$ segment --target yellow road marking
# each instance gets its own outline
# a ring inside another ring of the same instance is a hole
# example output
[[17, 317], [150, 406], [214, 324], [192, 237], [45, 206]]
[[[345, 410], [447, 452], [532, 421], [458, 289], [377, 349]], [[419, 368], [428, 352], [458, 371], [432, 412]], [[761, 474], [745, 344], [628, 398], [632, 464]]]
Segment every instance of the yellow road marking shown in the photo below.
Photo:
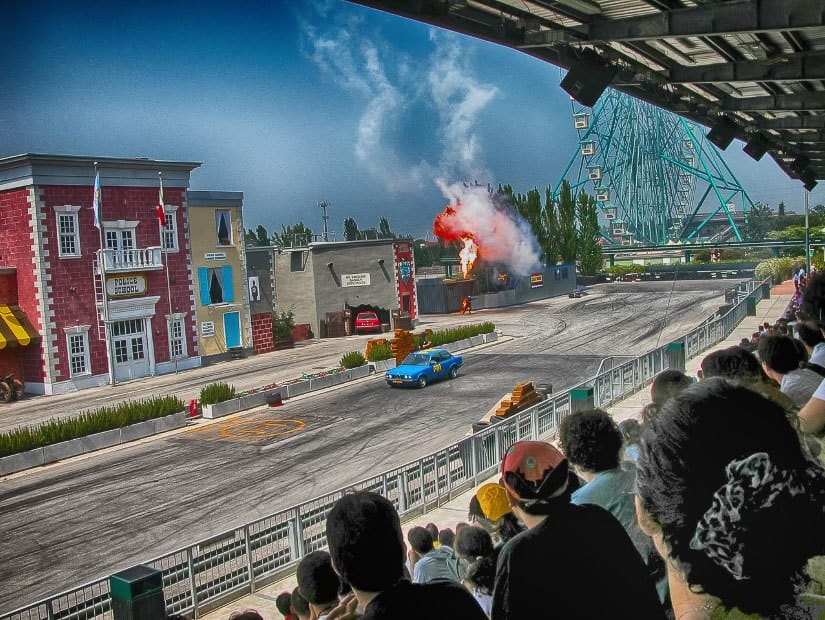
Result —
[[297, 432], [305, 428], [305, 422], [298, 420], [287, 419], [287, 420], [242, 421], [222, 427], [220, 431], [220, 435], [227, 438], [250, 439], [259, 439], [272, 438], [286, 435]]

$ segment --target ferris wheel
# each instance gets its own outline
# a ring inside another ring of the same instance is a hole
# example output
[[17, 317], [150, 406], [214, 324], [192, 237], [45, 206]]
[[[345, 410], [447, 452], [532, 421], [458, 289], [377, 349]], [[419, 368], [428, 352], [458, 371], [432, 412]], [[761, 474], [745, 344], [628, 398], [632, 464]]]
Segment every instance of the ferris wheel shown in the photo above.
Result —
[[672, 113], [609, 88], [594, 108], [584, 107], [572, 100], [573, 125], [578, 135], [577, 147], [552, 195], [556, 197], [565, 178], [575, 194], [583, 190], [594, 196], [601, 213], [605, 238], [610, 242], [628, 245], [638, 243], [661, 245], [669, 242], [708, 240], [711, 221], [717, 230], [712, 239], [731, 238], [742, 241], [736, 214], [737, 210], [746, 217], [753, 203], [715, 146], [706, 139], [704, 129]]

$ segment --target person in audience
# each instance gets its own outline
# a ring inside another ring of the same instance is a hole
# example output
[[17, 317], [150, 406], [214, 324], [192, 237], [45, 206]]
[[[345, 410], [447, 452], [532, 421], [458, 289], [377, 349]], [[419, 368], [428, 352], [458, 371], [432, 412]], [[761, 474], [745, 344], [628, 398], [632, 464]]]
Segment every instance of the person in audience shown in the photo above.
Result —
[[413, 584], [404, 578], [405, 545], [398, 514], [390, 501], [376, 493], [361, 491], [345, 495], [336, 502], [328, 514], [326, 522], [326, 536], [333, 567], [342, 579], [352, 587], [353, 594], [345, 598], [329, 616], [330, 620], [347, 620], [358, 617], [364, 620], [456, 620], [485, 620], [486, 616], [470, 593], [458, 583], [449, 581], [426, 584]]
[[440, 529], [438, 536], [440, 546], [446, 546], [454, 549], [455, 534], [451, 528]]
[[602, 507], [613, 515], [626, 531], [655, 581], [660, 600], [664, 605], [667, 601], [667, 577], [665, 568], [649, 537], [640, 529], [636, 517], [634, 498], [635, 467], [620, 467], [620, 454], [622, 443], [622, 434], [617, 425], [607, 413], [599, 409], [573, 412], [562, 420], [559, 429], [559, 441], [562, 452], [585, 484], [571, 494], [570, 502], [577, 505], [590, 504]]
[[300, 588], [296, 587], [292, 592], [291, 597], [291, 604], [293, 615], [296, 620], [311, 620], [311, 609], [310, 611], [309, 603], [300, 592]]
[[818, 324], [812, 321], [805, 321], [796, 324], [796, 330], [798, 338], [805, 346], [808, 353], [809, 363], [818, 365], [820, 367], [825, 368], [825, 337]]
[[433, 543], [434, 548], [438, 548], [440, 546], [439, 537], [439, 528], [434, 523], [430, 522], [425, 527], [428, 531], [432, 537]]
[[682, 371], [674, 369], [669, 369], [661, 372], [656, 375], [651, 386], [651, 401], [660, 407], [665, 401], [679, 393], [688, 386], [692, 384], [693, 380]]
[[502, 480], [514, 512], [529, 528], [510, 540], [499, 551], [491, 620], [517, 620], [539, 618], [603, 618], [664, 619], [665, 615], [646, 567], [621, 524], [604, 509], [593, 505], [575, 505], [570, 502], [570, 474], [567, 459], [549, 443], [538, 441], [521, 441], [512, 445], [504, 455], [501, 468]]
[[464, 582], [487, 615], [491, 614], [493, 593], [495, 580], [496, 564], [500, 547], [494, 547], [492, 539], [487, 531], [479, 527], [463, 528], [456, 538], [456, 551], [461, 559], [468, 567]]
[[480, 487], [469, 503], [469, 520], [477, 523], [489, 533], [496, 545], [503, 544], [525, 529], [512, 512], [505, 489], [499, 483], [486, 483]]
[[824, 378], [813, 370], [799, 366], [806, 363], [806, 354], [802, 343], [786, 336], [771, 335], [761, 339], [759, 345], [759, 357], [766, 375], [779, 383], [781, 392], [786, 395], [798, 406], [802, 406], [806, 404]]
[[228, 616], [228, 620], [264, 620], [260, 613], [255, 610], [248, 609], [243, 611], [234, 611]]
[[281, 614], [283, 615], [285, 620], [294, 620], [292, 613], [291, 598], [291, 593], [285, 591], [280, 593], [276, 599], [276, 607]]
[[414, 527], [408, 533], [407, 537], [410, 547], [408, 554], [413, 583], [428, 583], [445, 580], [459, 581], [457, 562], [450, 547], [444, 547], [434, 548], [432, 536], [428, 529], [421, 527]]
[[622, 449], [622, 460], [634, 463], [638, 457], [639, 445], [641, 433], [641, 427], [640, 422], [632, 418], [619, 422], [618, 427], [622, 435], [623, 440]]
[[309, 604], [312, 616], [315, 620], [325, 620], [328, 613], [338, 605], [338, 596], [341, 583], [339, 577], [332, 567], [330, 553], [319, 550], [307, 554], [299, 563], [296, 570], [296, 576], [300, 592]]
[[727, 617], [728, 613], [758, 614], [760, 618], [793, 618], [808, 617], [799, 596], [806, 581], [805, 569], [809, 558], [825, 553], [825, 531], [822, 527], [825, 502], [825, 469], [806, 452], [784, 408], [742, 386], [717, 377], [693, 386], [666, 404], [654, 424], [643, 431], [642, 448], [638, 464], [637, 507], [640, 525], [651, 535], [659, 551], [667, 558], [672, 603], [677, 619], [704, 620]]

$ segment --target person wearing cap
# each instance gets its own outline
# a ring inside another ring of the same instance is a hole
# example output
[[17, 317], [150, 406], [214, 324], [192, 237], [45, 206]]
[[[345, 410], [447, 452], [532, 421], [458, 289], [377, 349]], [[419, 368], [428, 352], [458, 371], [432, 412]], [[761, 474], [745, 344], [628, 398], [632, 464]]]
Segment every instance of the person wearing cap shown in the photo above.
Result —
[[469, 519], [477, 523], [490, 534], [496, 547], [506, 542], [525, 529], [512, 512], [505, 489], [499, 483], [486, 483], [480, 487], [469, 503]]
[[522, 441], [514, 444], [507, 450], [501, 465], [502, 482], [514, 514], [529, 528], [503, 545], [498, 559], [491, 620], [525, 620], [537, 618], [623, 618], [664, 620], [666, 616], [644, 563], [621, 524], [603, 508], [591, 505], [575, 505], [570, 502], [572, 472], [565, 457], [549, 443], [538, 441]]

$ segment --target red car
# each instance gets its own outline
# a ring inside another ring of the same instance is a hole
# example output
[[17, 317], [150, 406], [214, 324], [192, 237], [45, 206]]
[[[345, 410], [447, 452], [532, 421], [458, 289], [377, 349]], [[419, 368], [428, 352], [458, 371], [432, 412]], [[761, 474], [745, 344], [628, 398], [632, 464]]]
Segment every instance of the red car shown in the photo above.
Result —
[[381, 323], [375, 311], [361, 311], [355, 316], [354, 326], [356, 333], [371, 332], [381, 332]]

